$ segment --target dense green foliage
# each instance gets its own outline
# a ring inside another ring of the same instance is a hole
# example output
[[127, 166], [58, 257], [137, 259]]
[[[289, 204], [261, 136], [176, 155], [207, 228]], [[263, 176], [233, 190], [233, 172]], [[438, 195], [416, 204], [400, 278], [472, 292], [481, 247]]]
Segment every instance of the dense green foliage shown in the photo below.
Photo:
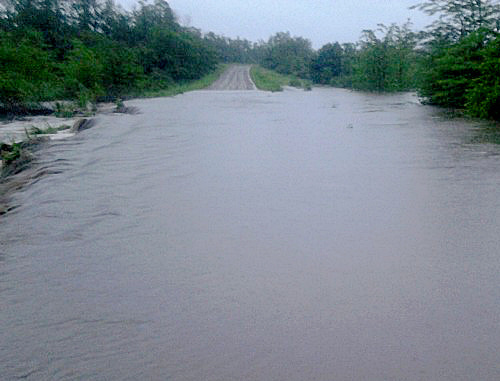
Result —
[[430, 103], [442, 106], [463, 109], [472, 116], [500, 120], [500, 13], [500, 3], [487, 0], [459, 0], [451, 1], [435, 0], [422, 3], [417, 7], [430, 14], [437, 14], [441, 16], [431, 27], [425, 35], [425, 41], [424, 58], [422, 62], [419, 89], [420, 94]]
[[352, 67], [352, 81], [353, 87], [366, 90], [379, 91], [403, 91], [415, 88], [415, 78], [417, 55], [415, 51], [415, 47], [417, 42], [417, 36], [410, 29], [408, 23], [400, 27], [394, 24], [389, 27], [380, 26], [379, 32], [383, 33], [383, 37], [378, 38], [376, 32], [370, 30], [364, 31], [357, 57]]
[[[408, 23], [401, 27], [394, 24], [389, 27], [380, 24], [377, 31], [365, 30], [361, 40], [357, 45], [351, 44], [327, 44], [320, 49], [312, 60], [310, 70], [313, 81], [320, 84], [326, 84], [372, 91], [401, 91], [415, 88], [416, 54], [415, 49], [417, 38], [416, 34], [410, 31]], [[378, 38], [377, 33], [383, 36]]]
[[344, 48], [337, 42], [333, 44], [329, 43], [322, 47], [311, 61], [310, 69], [312, 78], [315, 83], [324, 84], [330, 84], [334, 78], [339, 78], [345, 69], [344, 55]]
[[469, 113], [480, 118], [491, 118], [496, 120], [500, 120], [500, 38], [497, 36], [494, 40], [490, 41], [480, 52], [481, 56], [480, 62], [478, 66], [477, 76], [472, 80], [472, 86], [468, 89], [465, 106]]
[[310, 41], [301, 37], [293, 37], [288, 33], [278, 33], [270, 38], [268, 42], [262, 44], [258, 47], [260, 63], [267, 68], [286, 75], [294, 75], [305, 78], [309, 77], [309, 68], [312, 57], [314, 53]]
[[256, 51], [257, 45], [247, 40], [238, 38], [235, 40], [214, 34], [213, 32], [208, 32], [203, 38], [206, 45], [216, 52], [218, 60], [225, 63], [257, 63]]
[[164, 89], [174, 84], [198, 79], [214, 70], [218, 62], [216, 52], [208, 46], [196, 32], [179, 26], [166, 0], [157, 0], [152, 4], [140, 2], [138, 8], [129, 13], [114, 5], [113, 0], [21, 0], [10, 2], [6, 11], [1, 14], [0, 33], [0, 107], [7, 110], [32, 102], [64, 98], [77, 99], [84, 103], [98, 99], [112, 98], [143, 93], [147, 90]]
[[58, 83], [56, 74], [57, 68], [51, 55], [45, 48], [43, 37], [41, 33], [31, 29], [19, 36], [12, 32], [0, 31], [0, 101], [7, 105], [12, 106], [22, 101], [35, 101], [45, 98], [49, 98], [56, 92], [60, 91], [61, 87]]

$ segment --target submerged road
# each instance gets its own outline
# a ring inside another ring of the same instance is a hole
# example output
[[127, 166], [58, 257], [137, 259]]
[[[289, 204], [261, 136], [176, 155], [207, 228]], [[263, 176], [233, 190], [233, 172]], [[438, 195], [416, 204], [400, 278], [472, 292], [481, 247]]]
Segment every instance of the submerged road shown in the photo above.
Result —
[[[437, 108], [421, 105], [414, 94], [373, 94], [330, 88], [315, 88], [311, 91], [192, 91], [175, 97], [131, 100], [125, 106], [138, 108], [139, 114], [100, 114], [94, 127], [71, 139], [49, 142], [37, 151], [31, 181], [9, 199], [10, 211], [0, 217], [0, 381], [104, 380], [245, 381], [278, 380], [440, 381], [500, 381], [500, 170], [500, 145], [488, 122], [452, 119]], [[236, 66], [226, 75], [237, 77], [249, 70]]]
[[233, 65], [228, 68], [221, 76], [218, 80], [213, 83], [208, 89], [211, 90], [257, 90], [250, 76], [250, 69], [251, 65]]

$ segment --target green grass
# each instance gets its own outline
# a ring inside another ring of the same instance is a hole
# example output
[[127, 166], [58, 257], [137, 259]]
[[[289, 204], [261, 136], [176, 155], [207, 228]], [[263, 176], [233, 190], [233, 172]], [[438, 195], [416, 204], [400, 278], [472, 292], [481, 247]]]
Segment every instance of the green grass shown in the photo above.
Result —
[[47, 128], [43, 129], [33, 126], [29, 131], [29, 135], [38, 135], [51, 134], [55, 134], [60, 131], [69, 129], [72, 127], [68, 125], [64, 125], [57, 127], [53, 127], [49, 125]]
[[9, 176], [21, 172], [29, 167], [30, 163], [34, 158], [33, 153], [37, 148], [38, 146], [47, 141], [47, 137], [40, 136], [32, 137], [27, 134], [27, 139], [19, 142], [14, 142], [8, 143], [0, 142], [0, 158], [1, 162], [0, 169], [0, 182]]
[[166, 97], [173, 96], [187, 92], [196, 90], [200, 90], [206, 88], [216, 81], [228, 66], [224, 64], [220, 64], [216, 70], [198, 80], [193, 81], [179, 84], [175, 84], [165, 89], [150, 91], [146, 90], [141, 96], [142, 97], [150, 98], [151, 97]]
[[1, 162], [0, 169], [0, 182], [10, 176], [21, 172], [27, 168], [33, 159], [32, 150], [34, 146], [41, 142], [38, 140], [27, 140], [29, 141], [15, 142], [10, 144], [2, 143], [0, 141], [0, 156]]
[[271, 91], [273, 92], [282, 91], [284, 86], [288, 85], [290, 82], [290, 78], [278, 73], [261, 67], [253, 64], [250, 71], [250, 75], [252, 80], [258, 89], [266, 91]]
[[311, 82], [291, 75], [284, 75], [271, 70], [269, 70], [257, 65], [253, 65], [250, 71], [251, 77], [257, 88], [261, 90], [275, 92], [282, 91], [284, 86], [290, 86], [298, 88], [303, 88], [306, 90], [311, 90]]
[[62, 103], [56, 102], [55, 106], [56, 108], [55, 113], [54, 113], [56, 117], [65, 118], [70, 118], [74, 116], [77, 111], [76, 110], [76, 106], [72, 103]]
[[4, 143], [0, 143], [0, 157], [4, 164], [5, 165], [9, 165], [21, 157], [22, 150], [22, 146], [21, 143], [12, 143], [11, 145]]

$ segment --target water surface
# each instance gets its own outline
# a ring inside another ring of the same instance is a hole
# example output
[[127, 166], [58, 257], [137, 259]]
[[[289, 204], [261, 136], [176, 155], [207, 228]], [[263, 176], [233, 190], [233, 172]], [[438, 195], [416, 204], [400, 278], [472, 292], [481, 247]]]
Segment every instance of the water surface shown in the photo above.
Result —
[[413, 95], [372, 95], [333, 89], [316, 89], [312, 92], [288, 91], [277, 94], [254, 91], [194, 92], [172, 98], [131, 101], [141, 114], [100, 116], [95, 127], [70, 140], [53, 143], [40, 152], [38, 166], [51, 171], [13, 196], [16, 209], [0, 219], [0, 378], [7, 380], [138, 380], [500, 380], [500, 227], [500, 147], [476, 138], [484, 131], [478, 123], [446, 119], [438, 110], [420, 105]]

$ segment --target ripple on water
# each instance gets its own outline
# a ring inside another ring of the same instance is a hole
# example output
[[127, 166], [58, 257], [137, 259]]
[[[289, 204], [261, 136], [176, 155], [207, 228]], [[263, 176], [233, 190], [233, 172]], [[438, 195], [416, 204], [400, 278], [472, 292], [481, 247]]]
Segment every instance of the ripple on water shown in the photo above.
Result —
[[476, 121], [442, 118], [433, 107], [416, 105], [413, 95], [362, 94], [336, 89], [316, 89], [311, 92], [194, 92], [173, 98], [130, 101], [128, 105], [141, 108], [141, 115], [103, 116], [96, 127], [67, 142], [51, 143], [40, 152], [34, 178], [11, 197], [16, 210], [0, 218], [0, 292], [2, 303], [0, 325], [0, 375], [5, 379], [169, 379], [184, 380], [257, 379], [379, 379], [471, 379], [492, 380], [500, 378], [499, 282], [499, 145], [469, 140], [479, 131]]

